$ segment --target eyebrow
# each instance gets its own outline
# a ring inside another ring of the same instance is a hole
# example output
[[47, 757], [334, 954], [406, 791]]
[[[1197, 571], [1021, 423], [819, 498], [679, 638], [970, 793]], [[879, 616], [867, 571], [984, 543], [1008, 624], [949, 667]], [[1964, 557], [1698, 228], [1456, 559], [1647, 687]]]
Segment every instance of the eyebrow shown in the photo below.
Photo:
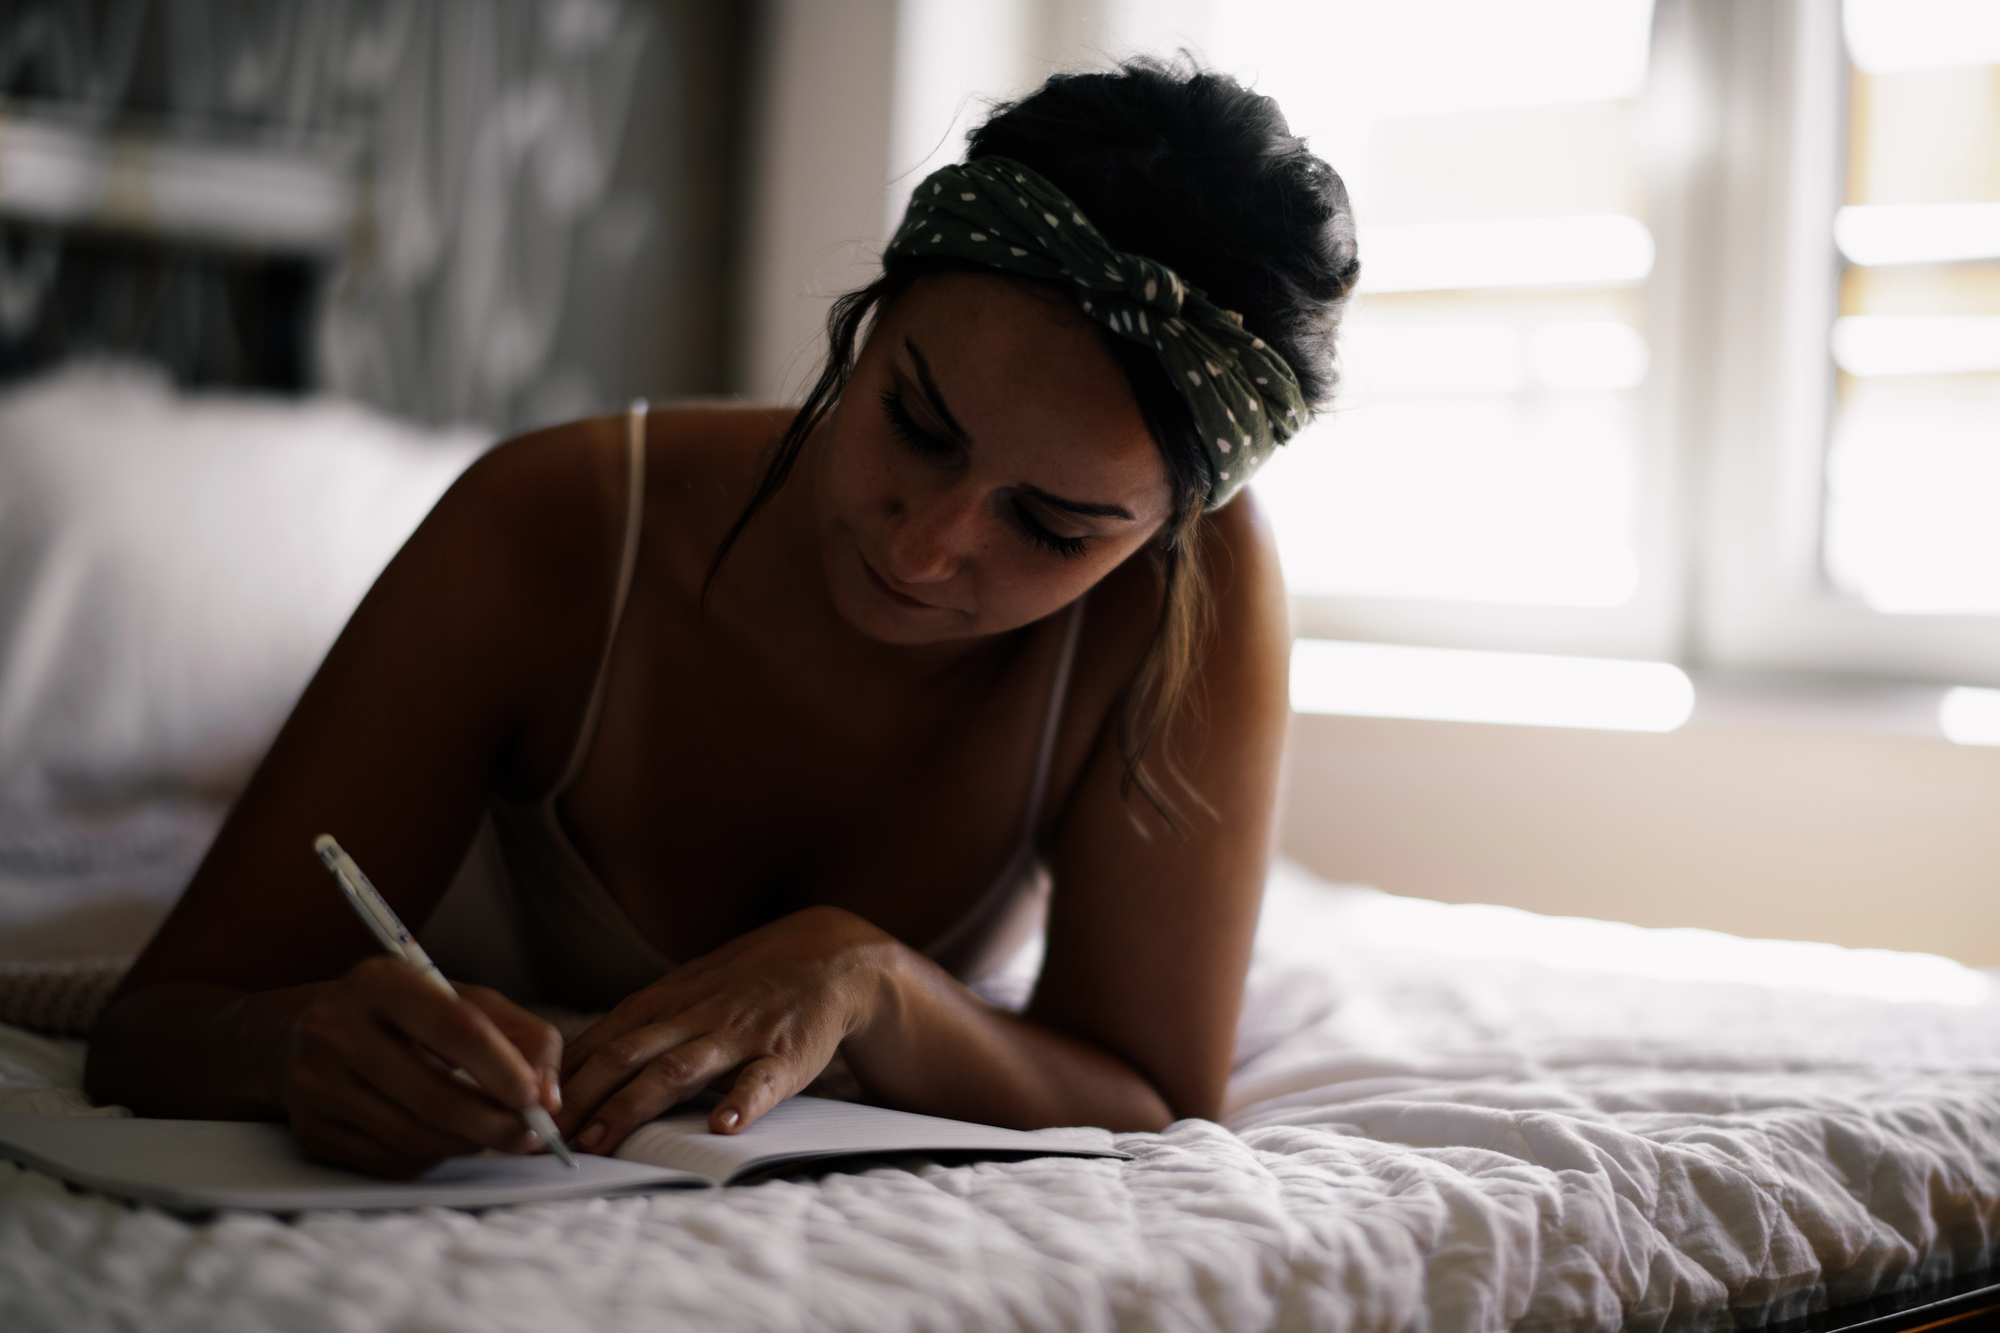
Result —
[[1084, 516], [1115, 518], [1130, 521], [1136, 517], [1124, 506], [1077, 501], [1059, 497], [1030, 484], [1021, 484], [1018, 489], [1048, 505]]
[[904, 345], [913, 362], [920, 387], [932, 410], [936, 412], [957, 444], [970, 445], [970, 437], [951, 412], [937, 386], [927, 359], [911, 339], [906, 336]]
[[[904, 346], [912, 360], [921, 391], [956, 442], [967, 447], [971, 443], [969, 435], [951, 413], [936, 385], [929, 363], [914, 341], [906, 336]], [[1072, 500], [1058, 496], [1025, 482], [1018, 489], [1049, 506], [1087, 517], [1111, 518], [1134, 521], [1136, 517], [1124, 506]]]

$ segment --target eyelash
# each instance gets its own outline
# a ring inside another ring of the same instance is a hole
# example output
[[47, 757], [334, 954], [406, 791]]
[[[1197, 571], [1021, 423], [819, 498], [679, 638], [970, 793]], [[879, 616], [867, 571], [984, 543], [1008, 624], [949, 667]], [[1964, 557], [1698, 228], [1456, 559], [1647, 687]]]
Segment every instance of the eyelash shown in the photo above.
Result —
[[1065, 537], [1052, 532], [1034, 518], [1027, 506], [1017, 499], [1011, 502], [1016, 522], [1023, 532], [1036, 546], [1053, 552], [1064, 558], [1073, 558], [1083, 555], [1085, 548], [1085, 539], [1080, 537]]
[[[924, 457], [935, 459], [955, 452], [955, 446], [923, 430], [910, 415], [899, 392], [890, 389], [881, 395], [881, 405], [892, 430], [915, 452]], [[1014, 521], [1024, 536], [1036, 546], [1065, 558], [1074, 558], [1084, 554], [1086, 538], [1064, 536], [1054, 533], [1036, 519], [1025, 504], [1016, 498], [1011, 505]]]
[[909, 413], [899, 392], [890, 389], [881, 395], [882, 407], [893, 431], [918, 454], [928, 458], [939, 458], [955, 452], [955, 445], [923, 430]]

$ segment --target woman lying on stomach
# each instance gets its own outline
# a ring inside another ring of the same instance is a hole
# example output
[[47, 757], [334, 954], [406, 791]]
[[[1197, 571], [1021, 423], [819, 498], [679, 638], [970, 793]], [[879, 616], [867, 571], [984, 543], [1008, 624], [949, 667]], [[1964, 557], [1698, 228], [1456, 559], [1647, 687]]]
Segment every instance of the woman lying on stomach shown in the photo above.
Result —
[[[151, 1116], [285, 1119], [319, 1156], [394, 1176], [476, 1149], [531, 1150], [518, 1110], [540, 1101], [581, 1150], [611, 1152], [634, 1127], [715, 1084], [714, 1130], [738, 1132], [842, 1056], [871, 1099], [897, 1108], [1006, 1125], [1150, 1129], [1219, 1111], [1265, 868], [1286, 713], [1287, 611], [1273, 546], [1242, 483], [1331, 390], [1334, 324], [1358, 268], [1342, 183], [1288, 131], [1276, 105], [1221, 77], [1136, 64], [1112, 73], [1057, 77], [974, 132], [968, 161], [923, 181], [874, 284], [835, 303], [828, 364], [801, 410], [685, 408], [582, 421], [512, 440], [468, 470], [382, 575], [318, 671], [182, 899], [127, 978], [89, 1048], [88, 1091]], [[493, 866], [535, 977], [531, 996], [462, 985], [455, 1000], [377, 950], [313, 855], [318, 833], [335, 834], [412, 924]], [[1000, 963], [1046, 916], [1046, 963], [1024, 1014], [989, 1006], [965, 986]], [[570, 1045], [517, 1000], [610, 1012]]]

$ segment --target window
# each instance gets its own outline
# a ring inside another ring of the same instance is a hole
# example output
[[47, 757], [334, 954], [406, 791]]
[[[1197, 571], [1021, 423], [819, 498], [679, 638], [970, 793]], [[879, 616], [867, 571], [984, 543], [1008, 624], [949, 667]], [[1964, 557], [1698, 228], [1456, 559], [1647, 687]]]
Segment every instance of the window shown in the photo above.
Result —
[[1988, 3], [1910, 5], [1902, 0], [1846, 0], [1849, 138], [1844, 201], [1833, 230], [1843, 263], [1831, 348], [1839, 372], [1827, 475], [1825, 559], [1832, 580], [1880, 613], [2000, 614], [2000, 8]]
[[[774, 86], [792, 98], [783, 150], [765, 170], [783, 251], [820, 256], [810, 283], [783, 265], [759, 288], [758, 387], [774, 390], [824, 309], [794, 296], [857, 284], [826, 257], [853, 254], [858, 215], [880, 234], [927, 167], [957, 154], [960, 127], [1054, 69], [1185, 48], [1277, 97], [1295, 126], [1349, 181], [1362, 231], [1364, 282], [1350, 313], [1337, 403], [1255, 483], [1275, 520], [1303, 636], [1438, 648], [1673, 660], [1709, 690], [1721, 669], [1835, 676], [2000, 687], [2000, 4], [1981, 0], [999, 0], [987, 6], [902, 0], [878, 77], [817, 84], [837, 26], [807, 5]], [[830, 181], [874, 181], [888, 159], [887, 188], [824, 203]], [[871, 92], [858, 121], [827, 118], [855, 87]]]
[[1364, 275], [1343, 336], [1341, 390], [1333, 408], [1269, 465], [1256, 486], [1275, 520], [1290, 584], [1320, 631], [1425, 641], [1529, 646], [1538, 619], [1550, 646], [1665, 651], [1666, 553], [1647, 538], [1665, 525], [1645, 512], [1643, 479], [1659, 470], [1644, 432], [1642, 393], [1651, 373], [1646, 286], [1655, 266], [1640, 106], [1649, 68], [1651, 0], [1431, 0], [1422, 4], [1252, 0], [1216, 9], [1212, 56], [1279, 99], [1294, 126], [1347, 180], [1360, 223]]
[[1688, 470], [1698, 477], [1699, 522], [1691, 522], [1689, 640], [1705, 664], [1979, 684], [2000, 684], [2000, 616], [1987, 591], [1993, 548], [1980, 549], [2000, 487], [1979, 469], [2000, 430], [1986, 376], [1970, 368], [1946, 371], [1940, 337], [1962, 361], [1978, 327], [1932, 320], [1972, 314], [1985, 263], [1938, 253], [1951, 228], [1980, 219], [1977, 160], [1992, 122], [1959, 124], [1967, 90], [1993, 77], [1974, 68], [1996, 59], [1991, 6], [1935, 0], [1711, 7], [1709, 0], [1661, 0], [1691, 13], [1689, 47], [1713, 74], [1716, 132], [1704, 166], [1691, 173], [1690, 210], [1712, 218], [1688, 265], [1692, 336], [1714, 349], [1687, 392], [1708, 401], [1707, 419], [1680, 441]]
[[1856, 0], [1743, 5], [1727, 0], [1402, 0], [1236, 0], [1211, 10], [1208, 56], [1269, 92], [1349, 182], [1362, 231], [1364, 282], [1351, 313], [1338, 403], [1260, 477], [1307, 636], [1491, 649], [1668, 657], [1698, 668], [1754, 668], [2000, 684], [2000, 8], [1980, 0]]

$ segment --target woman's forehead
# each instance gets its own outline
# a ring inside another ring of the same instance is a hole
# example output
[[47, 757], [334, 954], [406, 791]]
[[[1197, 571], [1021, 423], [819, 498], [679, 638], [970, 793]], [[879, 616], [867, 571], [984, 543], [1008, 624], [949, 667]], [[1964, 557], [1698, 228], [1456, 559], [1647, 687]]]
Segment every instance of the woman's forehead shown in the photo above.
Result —
[[905, 366], [918, 359], [926, 361], [941, 393], [965, 400], [969, 412], [1017, 406], [1033, 414], [1056, 411], [1118, 436], [1150, 436], [1131, 387], [1098, 328], [1059, 287], [972, 274], [941, 274], [916, 283], [897, 308], [901, 317], [884, 323], [890, 355]]
[[1023, 404], [1061, 400], [1064, 411], [1084, 410], [1107, 425], [1124, 415], [1143, 429], [1143, 421], [1122, 370], [1105, 345], [1097, 326], [1060, 290], [1047, 285], [973, 274], [944, 273], [918, 281], [898, 304], [887, 351], [907, 361], [912, 349], [931, 364], [942, 386], [946, 380], [959, 394], [992, 395]]
[[1124, 373], [1096, 325], [1058, 287], [978, 274], [945, 273], [918, 280], [879, 331], [887, 337], [884, 349], [897, 364], [912, 371], [921, 360], [952, 413], [973, 437], [988, 433], [997, 445], [1006, 437], [1093, 443], [1089, 453], [1101, 459], [1142, 461], [1165, 480], [1156, 447]]
[[948, 335], [955, 330], [962, 336], [977, 331], [1033, 337], [1059, 336], [1062, 332], [1094, 339], [1097, 327], [1077, 306], [1069, 291], [1057, 285], [1005, 274], [947, 270], [918, 277], [896, 301], [896, 310], [935, 335]]

